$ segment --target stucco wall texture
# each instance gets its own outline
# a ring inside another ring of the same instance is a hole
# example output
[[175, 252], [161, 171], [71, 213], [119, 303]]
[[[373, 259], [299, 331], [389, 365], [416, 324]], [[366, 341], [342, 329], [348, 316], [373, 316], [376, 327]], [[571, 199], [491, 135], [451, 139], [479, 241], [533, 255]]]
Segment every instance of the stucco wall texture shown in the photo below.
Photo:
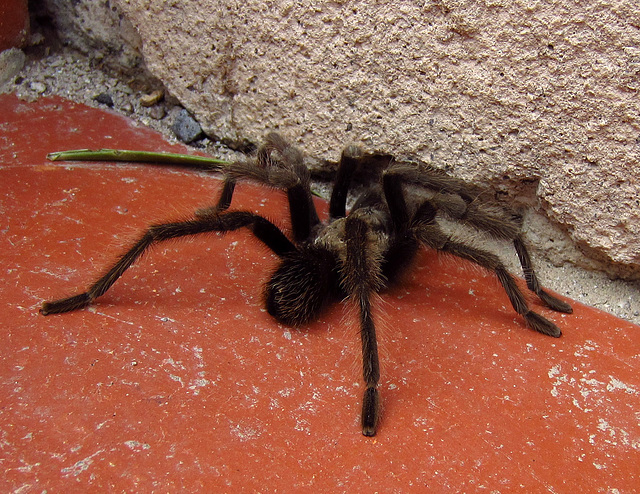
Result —
[[114, 0], [139, 33], [147, 66], [199, 121], [209, 135], [258, 142], [267, 131], [277, 129], [300, 144], [307, 153], [336, 160], [343, 145], [353, 142], [398, 155], [409, 154], [455, 171], [458, 176], [503, 185], [504, 193], [519, 194], [525, 202], [540, 204], [544, 214], [590, 257], [607, 261], [611, 273], [630, 278], [640, 278], [640, 5], [636, 0], [512, 1], [314, 1], [200, 0]]

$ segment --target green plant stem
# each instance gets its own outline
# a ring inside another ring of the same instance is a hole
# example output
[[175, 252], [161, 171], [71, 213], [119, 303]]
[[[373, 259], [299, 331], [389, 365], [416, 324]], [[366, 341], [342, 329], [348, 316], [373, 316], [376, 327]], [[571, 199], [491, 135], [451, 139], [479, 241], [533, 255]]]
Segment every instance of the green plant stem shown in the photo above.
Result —
[[[219, 171], [223, 169], [225, 165], [229, 165], [228, 161], [213, 158], [174, 153], [160, 152], [152, 152], [131, 150], [103, 149], [97, 150], [81, 149], [49, 153], [46, 157], [51, 161], [112, 161], [168, 165], [174, 165], [203, 170], [214, 171]], [[314, 196], [321, 197], [316, 191], [310, 191]]]
[[228, 164], [229, 162], [222, 160], [206, 157], [173, 153], [110, 149], [91, 150], [87, 149], [73, 150], [56, 152], [48, 154], [47, 158], [52, 161], [73, 161], [77, 160], [96, 161], [111, 161], [130, 162], [158, 164], [170, 164], [212, 170], [220, 170], [222, 166]]

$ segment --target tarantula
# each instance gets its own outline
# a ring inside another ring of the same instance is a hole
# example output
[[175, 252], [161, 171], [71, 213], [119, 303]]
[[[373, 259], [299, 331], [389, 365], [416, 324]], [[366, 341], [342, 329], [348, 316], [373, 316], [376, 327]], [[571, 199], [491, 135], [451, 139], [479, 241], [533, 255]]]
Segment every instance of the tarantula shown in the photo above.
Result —
[[[328, 221], [321, 222], [312, 201], [309, 172], [303, 161], [303, 154], [276, 133], [268, 135], [254, 159], [223, 165], [224, 180], [220, 197], [215, 205], [197, 211], [190, 220], [151, 225], [110, 269], [84, 292], [74, 296], [44, 303], [40, 311], [44, 315], [67, 312], [85, 307], [107, 291], [128, 268], [153, 244], [170, 239], [209, 232], [229, 232], [246, 227], [279, 258], [279, 264], [264, 287], [264, 303], [269, 314], [282, 323], [299, 326], [314, 318], [327, 302], [347, 297], [358, 306], [365, 387], [362, 404], [361, 425], [364, 436], [375, 436], [380, 413], [378, 384], [380, 375], [376, 333], [371, 303], [372, 295], [395, 281], [411, 262], [421, 246], [438, 250], [470, 261], [495, 273], [514, 309], [532, 329], [557, 338], [562, 333], [555, 324], [530, 309], [515, 280], [498, 257], [492, 253], [466, 244], [445, 233], [439, 223], [442, 217], [466, 224], [495, 238], [512, 241], [524, 273], [527, 285], [550, 309], [571, 314], [571, 306], [542, 290], [521, 235], [522, 218], [515, 212], [483, 198], [484, 189], [453, 177], [427, 164], [396, 161], [392, 159], [376, 181], [360, 195], [347, 215], [346, 201], [356, 169], [376, 155], [363, 153], [357, 146], [349, 146], [342, 152], [330, 200]], [[228, 211], [237, 180], [251, 180], [287, 192], [291, 225], [291, 239], [267, 219], [248, 211]]]

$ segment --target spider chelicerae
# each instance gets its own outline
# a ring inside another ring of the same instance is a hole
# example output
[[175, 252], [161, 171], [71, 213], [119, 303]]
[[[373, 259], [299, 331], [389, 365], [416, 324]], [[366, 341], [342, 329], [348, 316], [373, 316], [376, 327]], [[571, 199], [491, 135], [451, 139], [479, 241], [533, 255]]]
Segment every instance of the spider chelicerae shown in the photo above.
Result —
[[[85, 307], [107, 291], [130, 266], [153, 244], [175, 238], [212, 232], [224, 233], [246, 227], [279, 258], [279, 264], [264, 286], [264, 302], [270, 315], [288, 325], [299, 326], [314, 318], [328, 302], [348, 297], [358, 307], [365, 387], [362, 406], [361, 425], [364, 436], [375, 435], [380, 414], [378, 385], [380, 376], [376, 334], [371, 296], [395, 281], [411, 264], [421, 245], [468, 260], [496, 274], [514, 309], [532, 329], [557, 338], [562, 333], [555, 324], [530, 309], [516, 281], [496, 255], [447, 234], [440, 224], [442, 219], [463, 223], [492, 237], [512, 242], [523, 270], [527, 285], [550, 309], [571, 314], [571, 306], [543, 290], [535, 273], [521, 233], [522, 219], [517, 213], [488, 199], [485, 189], [453, 177], [427, 164], [397, 161], [389, 157], [388, 165], [359, 196], [347, 214], [346, 201], [356, 171], [379, 159], [380, 155], [363, 153], [359, 147], [349, 146], [342, 152], [329, 205], [329, 219], [325, 222], [320, 221], [312, 200], [309, 171], [303, 161], [303, 154], [279, 135], [272, 132], [258, 150], [255, 158], [215, 167], [225, 173], [220, 197], [215, 205], [197, 211], [190, 220], [151, 225], [109, 270], [84, 292], [74, 296], [44, 303], [41, 309], [43, 315], [68, 312]], [[288, 198], [292, 238], [288, 238], [276, 225], [259, 215], [246, 211], [229, 211], [235, 186], [238, 180], [251, 180], [286, 192]]]

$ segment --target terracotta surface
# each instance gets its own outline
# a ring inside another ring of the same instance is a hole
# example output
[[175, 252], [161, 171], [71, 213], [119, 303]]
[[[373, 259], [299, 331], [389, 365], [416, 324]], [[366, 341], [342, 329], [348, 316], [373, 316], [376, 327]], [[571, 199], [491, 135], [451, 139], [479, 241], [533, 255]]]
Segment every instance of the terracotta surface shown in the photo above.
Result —
[[[512, 310], [494, 278], [465, 264], [425, 253], [406, 283], [383, 294], [378, 304], [382, 366], [383, 417], [377, 437], [364, 438], [359, 431], [361, 388], [358, 330], [352, 312], [339, 303], [306, 329], [294, 330], [275, 323], [260, 306], [260, 284], [275, 262], [272, 255], [243, 232], [220, 238], [214, 235], [157, 246], [89, 310], [44, 318], [37, 311], [43, 299], [67, 295], [88, 284], [150, 222], [180, 218], [211, 201], [220, 185], [217, 179], [191, 172], [146, 166], [94, 164], [54, 164], [45, 160], [47, 152], [63, 149], [113, 147], [181, 151], [157, 135], [115, 115], [54, 98], [27, 105], [11, 96], [0, 96], [0, 259], [3, 266], [1, 328], [4, 345], [0, 375], [0, 491], [5, 492], [170, 491], [203, 489], [220, 492], [300, 492], [312, 487], [321, 492], [491, 491], [498, 492], [631, 492], [640, 486], [640, 374], [640, 328], [576, 302], [573, 316], [538, 309], [562, 328], [563, 338], [553, 339], [530, 331]], [[286, 224], [282, 196], [243, 184], [234, 203]]]
[[26, 42], [29, 31], [29, 23], [28, 0], [2, 0], [0, 3], [0, 51], [14, 47], [22, 47]]

